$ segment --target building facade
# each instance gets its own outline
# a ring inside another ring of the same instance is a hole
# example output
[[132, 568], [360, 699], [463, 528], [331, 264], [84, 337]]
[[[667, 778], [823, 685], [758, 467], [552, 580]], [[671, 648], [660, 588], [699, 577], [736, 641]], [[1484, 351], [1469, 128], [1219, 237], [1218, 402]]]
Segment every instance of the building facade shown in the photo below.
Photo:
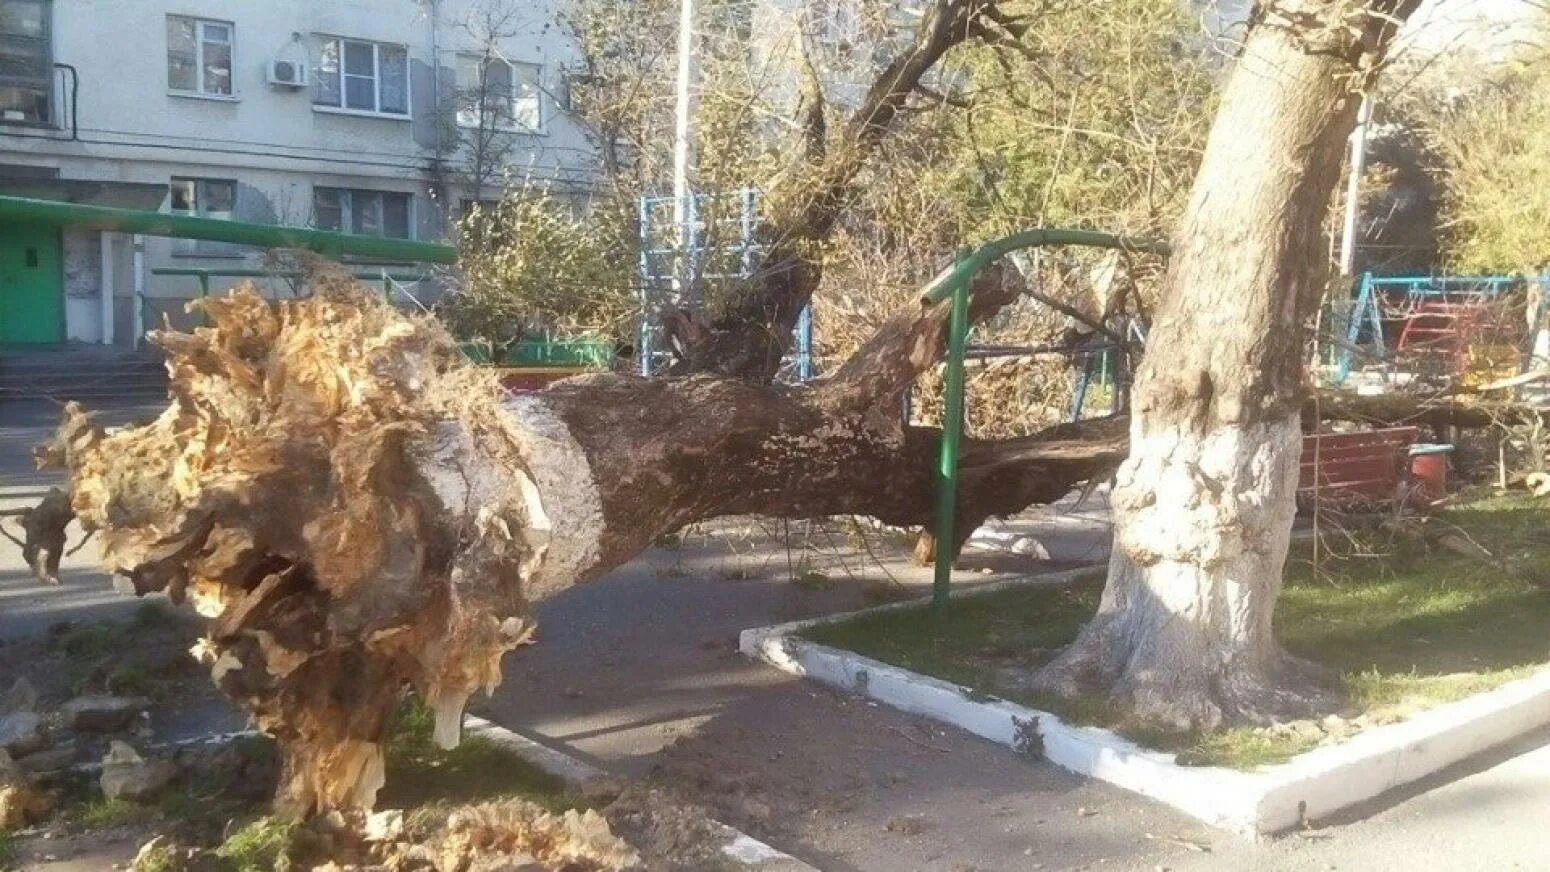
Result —
[[[468, 200], [491, 199], [511, 180], [569, 190], [591, 186], [598, 168], [587, 130], [567, 111], [566, 78], [580, 63], [579, 49], [564, 25], [554, 0], [0, 0], [0, 193], [408, 239], [440, 240]], [[216, 243], [150, 238], [80, 230], [0, 225], [0, 344], [133, 343], [142, 325], [182, 319], [183, 302], [200, 292], [195, 278], [157, 274], [167, 269], [243, 270], [262, 266], [262, 252]], [[235, 283], [216, 278], [213, 289]]]

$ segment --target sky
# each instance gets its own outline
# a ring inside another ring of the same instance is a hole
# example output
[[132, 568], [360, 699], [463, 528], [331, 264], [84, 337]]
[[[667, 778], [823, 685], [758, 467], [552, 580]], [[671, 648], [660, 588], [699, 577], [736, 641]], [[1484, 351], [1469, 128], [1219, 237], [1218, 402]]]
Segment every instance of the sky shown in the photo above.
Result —
[[[1423, 0], [1421, 7], [1411, 18], [1401, 36], [1401, 44], [1409, 50], [1435, 52], [1466, 45], [1487, 56], [1506, 54], [1515, 43], [1524, 39], [1535, 14], [1550, 10], [1550, 0]], [[1215, 0], [1206, 4], [1206, 26], [1214, 32], [1219, 32], [1220, 22], [1241, 22], [1246, 18], [1253, 0]]]
[[1401, 34], [1402, 45], [1412, 50], [1435, 51], [1467, 46], [1485, 56], [1503, 55], [1528, 38], [1535, 16], [1550, 9], [1550, 3], [1543, 0], [1425, 0]]

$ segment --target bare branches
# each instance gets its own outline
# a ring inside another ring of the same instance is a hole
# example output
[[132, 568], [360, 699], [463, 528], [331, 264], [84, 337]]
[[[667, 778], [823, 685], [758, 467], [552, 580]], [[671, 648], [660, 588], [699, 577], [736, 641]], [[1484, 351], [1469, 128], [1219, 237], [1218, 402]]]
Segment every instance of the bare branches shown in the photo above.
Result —
[[[679, 373], [707, 371], [757, 380], [772, 378], [800, 311], [806, 306], [822, 275], [822, 263], [814, 246], [829, 237], [847, 202], [848, 190], [907, 106], [909, 100], [949, 50], [973, 36], [975, 20], [994, 5], [978, 0], [937, 0], [927, 7], [909, 45], [879, 70], [833, 140], [820, 149], [814, 147], [812, 115], [807, 126], [808, 154], [820, 153], [823, 159], [781, 179], [767, 197], [768, 222], [761, 233], [770, 242], [762, 272], [763, 280], [712, 321], [701, 342], [691, 346], [674, 370]], [[820, 104], [810, 99], [810, 114]]]

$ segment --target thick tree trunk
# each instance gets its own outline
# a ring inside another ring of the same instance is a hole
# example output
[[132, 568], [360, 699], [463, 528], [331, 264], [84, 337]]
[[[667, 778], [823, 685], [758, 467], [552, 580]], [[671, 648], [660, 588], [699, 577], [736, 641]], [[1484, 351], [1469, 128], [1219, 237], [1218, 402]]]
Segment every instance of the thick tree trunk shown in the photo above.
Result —
[[[931, 523], [937, 431], [902, 426], [893, 410], [896, 393], [942, 353], [946, 304], [904, 312], [866, 348], [862, 360], [820, 388], [791, 390], [724, 378], [647, 379], [605, 373], [566, 380], [537, 395], [510, 396], [487, 373], [461, 366], [452, 344], [432, 322], [409, 322], [373, 299], [329, 293], [273, 307], [248, 292], [202, 303], [214, 324], [193, 334], [156, 334], [168, 357], [173, 403], [154, 424], [106, 434], [74, 405], [43, 457], [71, 472], [70, 509], [99, 539], [104, 565], [143, 593], [159, 590], [192, 603], [213, 622], [196, 651], [220, 687], [279, 740], [285, 760], [280, 801], [293, 812], [370, 805], [383, 777], [379, 742], [392, 709], [410, 686], [437, 711], [437, 740], [454, 743], [467, 697], [499, 684], [503, 654], [531, 638], [530, 604], [627, 561], [660, 537], [698, 519], [731, 514], [812, 517], [864, 513], [899, 526]], [[1112, 468], [1123, 454], [1124, 435], [1110, 421], [1025, 439], [965, 446], [961, 512], [969, 531], [986, 517], [1057, 499], [1082, 480]], [[1010, 289], [987, 285], [975, 313], [982, 317], [1011, 297]]]
[[1098, 614], [1072, 645], [1034, 677], [1035, 685], [1064, 694], [1098, 694], [1115, 701], [1140, 721], [1181, 729], [1213, 728], [1226, 722], [1267, 720], [1304, 714], [1331, 699], [1310, 668], [1286, 656], [1274, 638], [1271, 624], [1294, 517], [1302, 398], [1302, 326], [1323, 284], [1324, 246], [1320, 231], [1354, 121], [1360, 76], [1378, 57], [1412, 4], [1387, 0], [1274, 0], [1263, 4], [1227, 86], [1174, 248], [1163, 299], [1134, 388], [1129, 459], [1120, 468], [1112, 501], [1117, 530], [1108, 583]]

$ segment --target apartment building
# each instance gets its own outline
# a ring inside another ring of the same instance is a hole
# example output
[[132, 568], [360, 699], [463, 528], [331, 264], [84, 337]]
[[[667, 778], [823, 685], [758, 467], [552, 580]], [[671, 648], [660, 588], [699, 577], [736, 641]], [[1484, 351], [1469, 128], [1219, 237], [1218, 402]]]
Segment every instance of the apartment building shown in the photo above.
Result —
[[[566, 188], [588, 188], [598, 169], [586, 129], [567, 111], [566, 78], [579, 64], [579, 50], [560, 17], [556, 0], [0, 0], [0, 193], [408, 239], [440, 240], [466, 200], [493, 198], [506, 177]], [[142, 323], [153, 326], [166, 314], [179, 322], [184, 300], [199, 293], [193, 278], [157, 274], [164, 269], [242, 270], [261, 266], [261, 253], [229, 245], [44, 227], [0, 226], [0, 344], [131, 343]]]

